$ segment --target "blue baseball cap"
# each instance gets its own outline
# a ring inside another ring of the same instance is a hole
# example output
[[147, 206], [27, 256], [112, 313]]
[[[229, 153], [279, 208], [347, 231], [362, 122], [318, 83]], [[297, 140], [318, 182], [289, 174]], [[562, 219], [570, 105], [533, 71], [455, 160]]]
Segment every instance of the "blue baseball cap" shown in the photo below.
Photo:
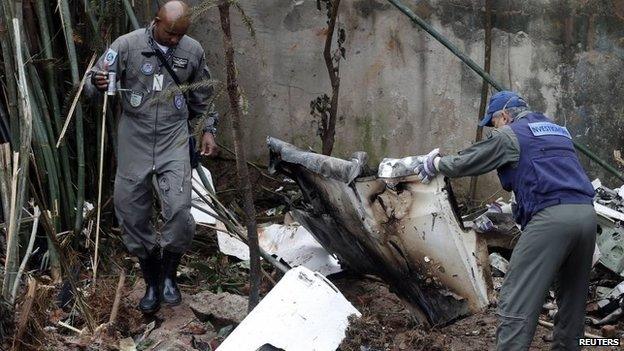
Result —
[[487, 109], [486, 114], [478, 125], [482, 127], [485, 126], [493, 127], [493, 124], [491, 122], [494, 112], [495, 113], [506, 108], [517, 107], [526, 107], [528, 106], [524, 99], [514, 92], [510, 91], [501, 91], [491, 96]]

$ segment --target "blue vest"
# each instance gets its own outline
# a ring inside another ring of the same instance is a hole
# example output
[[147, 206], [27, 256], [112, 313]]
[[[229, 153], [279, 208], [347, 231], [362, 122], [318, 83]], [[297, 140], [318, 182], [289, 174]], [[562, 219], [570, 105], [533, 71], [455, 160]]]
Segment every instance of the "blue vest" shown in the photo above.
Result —
[[514, 212], [515, 221], [523, 228], [529, 223], [533, 215], [544, 208], [560, 204], [593, 204], [594, 190], [578, 159], [569, 133], [566, 128], [553, 123], [545, 116], [539, 113], [530, 113], [509, 125], [517, 137], [520, 145], [520, 157], [517, 166], [507, 165], [498, 169], [498, 173], [501, 184], [506, 191], [514, 191], [517, 204], [517, 208]]

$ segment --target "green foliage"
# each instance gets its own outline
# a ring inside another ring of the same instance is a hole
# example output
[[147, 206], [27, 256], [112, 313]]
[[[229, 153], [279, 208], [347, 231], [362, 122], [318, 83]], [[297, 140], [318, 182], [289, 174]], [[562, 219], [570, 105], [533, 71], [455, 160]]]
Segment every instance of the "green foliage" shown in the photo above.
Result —
[[310, 102], [311, 114], [317, 123], [317, 135], [322, 136], [327, 127], [327, 123], [329, 116], [331, 105], [330, 97], [326, 94], [323, 94]]
[[197, 271], [197, 278], [203, 285], [206, 284], [209, 286], [211, 291], [217, 293], [225, 291], [237, 294], [241, 294], [240, 290], [247, 282], [249, 278], [248, 272], [249, 268], [243, 262], [235, 263], [230, 263], [228, 257], [219, 253], [208, 258], [207, 260], [203, 258], [200, 260], [192, 261], [187, 265]]

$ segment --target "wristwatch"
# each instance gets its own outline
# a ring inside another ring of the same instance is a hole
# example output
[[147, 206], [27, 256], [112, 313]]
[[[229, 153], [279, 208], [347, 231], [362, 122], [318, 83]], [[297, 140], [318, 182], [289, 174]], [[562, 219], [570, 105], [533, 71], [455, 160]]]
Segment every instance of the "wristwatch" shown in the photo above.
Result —
[[213, 135], [214, 136], [216, 136], [217, 129], [214, 125], [210, 125], [203, 128], [203, 133], [209, 133]]

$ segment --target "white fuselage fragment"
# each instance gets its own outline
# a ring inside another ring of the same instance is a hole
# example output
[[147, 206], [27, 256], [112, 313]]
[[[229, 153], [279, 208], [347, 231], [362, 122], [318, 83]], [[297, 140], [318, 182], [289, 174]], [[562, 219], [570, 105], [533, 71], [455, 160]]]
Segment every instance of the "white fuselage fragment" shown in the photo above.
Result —
[[[368, 181], [356, 181], [356, 187], [361, 199], [382, 198], [383, 205], [377, 200], [363, 204], [364, 216], [371, 219], [364, 222], [372, 233], [384, 233], [390, 239], [397, 241], [410, 265], [420, 267], [432, 280], [446, 287], [454, 294], [466, 299], [472, 313], [486, 308], [489, 303], [488, 293], [491, 279], [489, 272], [487, 245], [485, 240], [480, 240], [477, 233], [471, 229], [462, 229], [452, 207], [443, 176], [435, 177], [429, 184], [422, 184], [415, 175], [400, 180], [392, 179], [395, 189], [402, 189], [398, 192], [389, 188], [376, 197], [369, 196], [368, 190], [374, 188], [369, 186]], [[389, 233], [383, 222], [384, 218], [397, 220], [394, 233]], [[379, 178], [371, 181], [380, 182]]]
[[216, 350], [221, 351], [254, 351], [267, 344], [285, 350], [315, 351], [334, 350], [338, 347], [345, 336], [345, 332], [349, 324], [349, 316], [361, 317], [361, 313], [351, 305], [334, 285], [323, 276], [304, 267], [300, 266], [290, 270]]

